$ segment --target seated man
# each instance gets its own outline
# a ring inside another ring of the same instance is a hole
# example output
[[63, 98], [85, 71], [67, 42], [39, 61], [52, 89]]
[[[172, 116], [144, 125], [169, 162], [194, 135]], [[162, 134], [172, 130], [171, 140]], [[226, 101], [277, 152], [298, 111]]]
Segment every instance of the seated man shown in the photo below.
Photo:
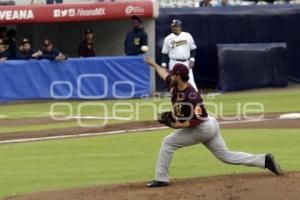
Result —
[[8, 49], [8, 47], [5, 43], [3, 39], [0, 39], [0, 61], [4, 61], [9, 59], [10, 55]]
[[56, 60], [63, 60], [67, 59], [67, 57], [57, 49], [54, 48], [53, 42], [49, 39], [45, 39], [43, 43], [43, 47], [41, 52], [40, 49], [35, 56], [41, 59]]
[[16, 53], [16, 59], [23, 60], [28, 60], [33, 58], [37, 58], [37, 51], [33, 49], [30, 41], [28, 38], [23, 38], [21, 42], [21, 44], [19, 48]]
[[78, 50], [80, 58], [81, 57], [95, 57], [95, 49], [93, 45], [93, 41], [94, 35], [92, 29], [89, 28], [85, 30], [84, 35], [84, 39], [79, 45], [79, 50]]
[[4, 41], [8, 46], [8, 50], [10, 55], [9, 58], [11, 60], [15, 59], [16, 57], [17, 46], [16, 41], [16, 34], [17, 34], [16, 30], [12, 29], [10, 29], [7, 31], [6, 38], [5, 37]]

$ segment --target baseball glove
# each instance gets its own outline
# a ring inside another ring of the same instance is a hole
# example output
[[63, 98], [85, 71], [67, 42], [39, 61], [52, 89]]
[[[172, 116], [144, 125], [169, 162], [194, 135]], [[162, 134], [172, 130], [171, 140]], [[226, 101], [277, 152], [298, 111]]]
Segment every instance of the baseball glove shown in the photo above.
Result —
[[170, 111], [168, 112], [163, 112], [158, 114], [158, 122], [165, 125], [169, 127], [171, 127], [171, 123], [174, 123], [175, 121], [175, 120], [172, 115], [172, 112]]

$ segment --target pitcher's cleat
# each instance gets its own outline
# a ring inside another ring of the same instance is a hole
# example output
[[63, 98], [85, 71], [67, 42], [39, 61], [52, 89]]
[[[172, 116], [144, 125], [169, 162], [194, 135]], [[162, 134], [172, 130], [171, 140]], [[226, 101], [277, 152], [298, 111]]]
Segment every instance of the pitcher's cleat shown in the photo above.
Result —
[[154, 181], [152, 181], [148, 183], [147, 182], [147, 186], [152, 188], [155, 187], [162, 187], [169, 186], [169, 182], [167, 182], [152, 180]]
[[272, 154], [268, 153], [267, 155], [266, 153], [265, 160], [265, 168], [269, 169], [271, 171], [277, 175], [280, 176], [278, 175], [283, 175], [282, 171], [280, 167], [275, 161], [274, 156]]

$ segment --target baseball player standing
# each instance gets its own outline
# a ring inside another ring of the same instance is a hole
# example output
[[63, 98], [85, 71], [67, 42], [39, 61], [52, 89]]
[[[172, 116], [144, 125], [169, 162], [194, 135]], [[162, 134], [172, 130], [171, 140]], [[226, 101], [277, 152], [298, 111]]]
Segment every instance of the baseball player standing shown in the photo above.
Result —
[[143, 54], [147, 51], [144, 51], [142, 47], [148, 45], [148, 34], [147, 34], [142, 26], [142, 19], [139, 17], [135, 15], [131, 17], [132, 23], [132, 31], [131, 29], [128, 33], [127, 31], [126, 37], [124, 43], [124, 47], [125, 53], [127, 56], [131, 56]]
[[281, 173], [280, 167], [276, 163], [271, 153], [258, 154], [257, 155], [241, 152], [230, 151], [227, 147], [221, 135], [219, 125], [216, 119], [213, 117], [208, 116], [201, 97], [192, 86], [188, 83], [189, 77], [189, 71], [187, 67], [180, 63], [175, 64], [170, 74], [155, 62], [152, 58], [146, 57], [145, 62], [154, 68], [162, 79], [166, 81], [166, 84], [171, 88], [171, 98], [173, 110], [173, 119], [176, 120], [170, 124], [172, 128], [176, 129], [173, 133], [165, 137], [162, 143], [158, 159], [157, 159], [155, 179], [147, 184], [148, 187], [160, 187], [169, 185], [169, 167], [174, 151], [180, 148], [201, 143], [205, 146], [220, 160], [224, 163], [259, 167], [268, 169], [279, 176]]
[[172, 33], [167, 36], [164, 40], [162, 51], [162, 67], [166, 68], [168, 63], [169, 70], [171, 71], [176, 63], [180, 63], [183, 64], [189, 68], [189, 78], [190, 76], [189, 83], [196, 89], [194, 90], [198, 91], [197, 87], [195, 83], [192, 68], [194, 67], [196, 52], [196, 48], [197, 48], [193, 39], [193, 38], [190, 33], [182, 31], [182, 22], [177, 19], [173, 19], [171, 25]]

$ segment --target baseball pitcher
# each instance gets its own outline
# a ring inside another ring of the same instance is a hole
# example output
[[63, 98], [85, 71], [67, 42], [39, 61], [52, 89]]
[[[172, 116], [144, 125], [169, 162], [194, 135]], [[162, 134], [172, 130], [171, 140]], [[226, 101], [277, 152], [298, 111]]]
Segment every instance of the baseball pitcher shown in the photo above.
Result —
[[193, 39], [193, 38], [190, 33], [182, 31], [182, 22], [177, 19], [173, 19], [171, 25], [172, 33], [167, 36], [164, 40], [162, 51], [162, 67], [166, 68], [168, 63], [169, 70], [171, 71], [176, 63], [180, 63], [183, 64], [189, 68], [189, 78], [190, 76], [189, 82], [194, 88], [197, 92], [198, 91], [197, 87], [195, 83], [192, 69], [194, 66], [195, 59], [196, 53], [196, 48], [197, 48]]
[[207, 113], [201, 97], [192, 86], [188, 83], [189, 77], [189, 69], [184, 65], [180, 63], [175, 64], [170, 74], [155, 62], [152, 58], [146, 57], [145, 62], [154, 68], [162, 79], [164, 80], [171, 90], [171, 100], [173, 109], [172, 112], [166, 113], [162, 113], [159, 117], [159, 122], [176, 129], [173, 133], [164, 138], [157, 161], [155, 179], [147, 184], [148, 187], [160, 187], [169, 185], [169, 167], [174, 151], [180, 148], [201, 143], [205, 146], [220, 160], [224, 163], [259, 167], [268, 169], [279, 176], [281, 172], [279, 165], [277, 165], [271, 153], [266, 154], [266, 153], [254, 155], [249, 153], [230, 151], [227, 147], [220, 132], [220, 128], [218, 122], [214, 117], [210, 117]]

